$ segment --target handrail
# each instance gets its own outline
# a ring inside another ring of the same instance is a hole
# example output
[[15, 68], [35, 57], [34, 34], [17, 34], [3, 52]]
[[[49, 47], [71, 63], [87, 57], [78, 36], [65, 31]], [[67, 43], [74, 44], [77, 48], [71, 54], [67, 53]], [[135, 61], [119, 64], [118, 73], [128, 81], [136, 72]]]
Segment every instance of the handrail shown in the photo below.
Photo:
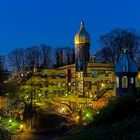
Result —
[[96, 98], [95, 98], [91, 101], [97, 101], [98, 100], [106, 93], [107, 89], [103, 89], [102, 91], [96, 94], [97, 95]]

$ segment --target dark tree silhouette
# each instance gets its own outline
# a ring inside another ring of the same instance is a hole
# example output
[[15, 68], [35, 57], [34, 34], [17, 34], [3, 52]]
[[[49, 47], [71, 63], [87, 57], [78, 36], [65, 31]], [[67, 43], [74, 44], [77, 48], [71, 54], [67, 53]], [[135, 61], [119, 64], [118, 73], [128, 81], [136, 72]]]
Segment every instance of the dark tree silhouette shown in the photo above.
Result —
[[26, 61], [25, 58], [25, 50], [22, 48], [19, 48], [15, 49], [8, 54], [8, 60], [10, 69], [12, 69], [13, 71], [13, 69], [17, 71], [19, 71], [21, 67], [25, 67], [26, 63], [24, 62]]
[[[140, 36], [136, 33], [134, 29], [126, 29], [116, 28], [114, 29], [105, 35], [103, 35], [101, 36], [99, 41], [100, 41], [101, 48], [103, 48], [104, 49], [100, 51], [101, 58], [105, 59], [106, 62], [106, 58], [108, 62], [109, 61], [114, 62], [120, 55], [122, 53], [123, 49], [127, 49], [129, 52], [132, 58], [134, 58], [135, 55], [137, 51], [140, 44]], [[108, 53], [108, 55], [110, 56], [106, 57]]]
[[54, 58], [55, 56], [54, 65], [55, 68], [67, 65], [74, 64], [75, 61], [74, 56], [75, 56], [74, 53], [74, 49], [69, 47], [58, 47], [60, 48], [56, 48], [55, 51]]
[[5, 57], [1, 55], [0, 56], [0, 95], [2, 95], [4, 91], [4, 87], [5, 83], [4, 81], [6, 80], [7, 76], [7, 74], [5, 72]]
[[55, 59], [55, 63], [54, 66], [55, 68], [63, 66], [64, 60], [63, 61], [64, 55], [63, 48], [56, 48], [55, 51], [55, 57], [54, 55]]
[[32, 46], [34, 47], [30, 47], [25, 50], [25, 55], [27, 66], [28, 67], [33, 68], [34, 66], [39, 67], [40, 65], [40, 58], [41, 52], [39, 46]]
[[41, 63], [41, 67], [46, 68], [51, 67], [52, 61], [51, 63], [52, 53], [52, 48], [50, 46], [46, 45], [40, 45], [41, 54], [40, 57]]

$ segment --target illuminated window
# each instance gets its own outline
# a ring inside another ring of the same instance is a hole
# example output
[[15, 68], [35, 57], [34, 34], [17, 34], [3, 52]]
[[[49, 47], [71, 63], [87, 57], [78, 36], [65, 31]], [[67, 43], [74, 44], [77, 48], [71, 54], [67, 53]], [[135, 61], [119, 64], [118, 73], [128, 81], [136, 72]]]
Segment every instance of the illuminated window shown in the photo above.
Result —
[[133, 84], [134, 82], [134, 78], [132, 76], [130, 79], [130, 83]]
[[81, 72], [80, 77], [83, 77], [83, 73], [82, 74]]
[[122, 88], [127, 88], [128, 86], [128, 80], [126, 76], [123, 76], [122, 79]]
[[61, 87], [61, 83], [59, 81], [57, 85], [58, 87], [59, 89]]
[[62, 84], [62, 87], [66, 87], [67, 85], [64, 81]]
[[119, 79], [120, 78], [116, 77], [117, 89], [119, 86]]
[[140, 79], [140, 72], [137, 76], [138, 79]]
[[83, 73], [78, 73], [78, 78], [83, 77]]

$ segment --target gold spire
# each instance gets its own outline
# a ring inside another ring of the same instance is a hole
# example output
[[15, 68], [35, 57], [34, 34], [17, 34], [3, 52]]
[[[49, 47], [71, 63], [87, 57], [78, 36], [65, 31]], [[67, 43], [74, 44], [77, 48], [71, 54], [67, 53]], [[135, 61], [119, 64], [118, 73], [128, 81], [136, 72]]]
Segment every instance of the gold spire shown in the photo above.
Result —
[[88, 43], [90, 44], [90, 35], [89, 34], [86, 30], [84, 26], [84, 22], [82, 21], [81, 21], [80, 26], [80, 31], [75, 35], [74, 42], [75, 45], [79, 44], [83, 44]]

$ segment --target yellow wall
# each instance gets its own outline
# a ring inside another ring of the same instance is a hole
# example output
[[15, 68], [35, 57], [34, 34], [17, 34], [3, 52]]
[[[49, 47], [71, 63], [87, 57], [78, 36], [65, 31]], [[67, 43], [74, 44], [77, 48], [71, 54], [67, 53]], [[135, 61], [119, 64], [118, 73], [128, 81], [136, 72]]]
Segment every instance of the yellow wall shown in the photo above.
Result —
[[[92, 63], [87, 63], [86, 69], [87, 67], [87, 73], [85, 77], [83, 79], [82, 73], [78, 72], [79, 73], [75, 72], [75, 65], [70, 65], [54, 69], [47, 69], [43, 71], [44, 76], [46, 73], [46, 81], [49, 83], [47, 89], [50, 92], [59, 91], [63, 91], [67, 94], [70, 90], [72, 93], [77, 92], [78, 89], [77, 88], [75, 85], [76, 81], [83, 83], [91, 83], [91, 88], [89, 88], [89, 86], [84, 85], [84, 91], [90, 91], [91, 93], [95, 93], [95, 91], [99, 91], [106, 87], [107, 88], [111, 87], [116, 86], [116, 77], [114, 73], [114, 68], [113, 64]], [[71, 82], [68, 82], [68, 68], [72, 69], [71, 70]], [[137, 87], [140, 87], [140, 73], [139, 71], [137, 78]], [[64, 78], [60, 78], [60, 74], [64, 74], [65, 76]], [[55, 76], [55, 78], [52, 78], [53, 73]], [[78, 77], [75, 77], [76, 76]]]

